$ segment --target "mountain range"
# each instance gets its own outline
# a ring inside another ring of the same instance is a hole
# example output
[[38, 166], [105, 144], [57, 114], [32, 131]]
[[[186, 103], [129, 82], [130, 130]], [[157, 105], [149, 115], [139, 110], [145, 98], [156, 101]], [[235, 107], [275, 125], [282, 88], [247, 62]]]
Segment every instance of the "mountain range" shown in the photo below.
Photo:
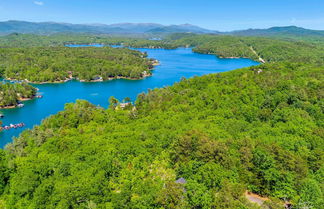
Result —
[[236, 31], [231, 32], [229, 33], [233, 35], [250, 36], [294, 36], [298, 35], [301, 36], [305, 35], [310, 36], [324, 36], [324, 31], [322, 30], [316, 30], [306, 29], [301, 27], [291, 26], [287, 26], [285, 27], [272, 27], [268, 29], [251, 29]]
[[123, 23], [107, 25], [103, 24], [73, 24], [67, 23], [45, 22], [37, 23], [33, 22], [19, 21], [14, 21], [10, 21], [0, 22], [0, 34], [21, 33], [49, 34], [58, 33], [67, 33], [71, 32], [76, 33], [82, 33], [105, 34], [126, 34], [149, 33], [181, 33], [185, 32], [198, 33], [216, 33], [216, 31], [206, 29], [196, 26], [188, 24], [176, 25], [170, 25], [168, 26], [159, 24], [151, 23]]
[[11, 20], [9, 21], [0, 22], [0, 35], [5, 35], [13, 33], [27, 33], [48, 35], [58, 33], [80, 33], [103, 34], [158, 34], [181, 33], [215, 34], [231, 35], [250, 36], [319, 36], [324, 37], [324, 31], [307, 29], [294, 26], [278, 27], [274, 27], [266, 29], [251, 29], [228, 32], [221, 32], [207, 29], [197, 26], [189, 24], [173, 25], [165, 25], [153, 23], [122, 23], [106, 25], [107, 24], [75, 24], [51, 22], [42, 22], [38, 23], [34, 22], [20, 21]]

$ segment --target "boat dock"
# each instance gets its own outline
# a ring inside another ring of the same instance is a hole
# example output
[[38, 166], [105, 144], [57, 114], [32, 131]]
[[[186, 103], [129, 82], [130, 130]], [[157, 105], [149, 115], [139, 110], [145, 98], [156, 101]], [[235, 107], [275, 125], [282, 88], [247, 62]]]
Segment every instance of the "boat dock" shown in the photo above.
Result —
[[16, 124], [11, 124], [8, 126], [3, 126], [2, 129], [5, 130], [15, 129], [24, 127], [26, 125], [23, 123], [20, 123]]

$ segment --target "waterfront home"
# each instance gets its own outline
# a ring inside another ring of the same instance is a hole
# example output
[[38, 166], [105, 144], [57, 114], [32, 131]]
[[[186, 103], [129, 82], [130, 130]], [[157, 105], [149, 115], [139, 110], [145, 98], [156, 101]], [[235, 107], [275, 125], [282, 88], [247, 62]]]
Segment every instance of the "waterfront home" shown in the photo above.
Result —
[[121, 109], [122, 107], [122, 109], [132, 104], [129, 102], [125, 103], [120, 103], [119, 105]]

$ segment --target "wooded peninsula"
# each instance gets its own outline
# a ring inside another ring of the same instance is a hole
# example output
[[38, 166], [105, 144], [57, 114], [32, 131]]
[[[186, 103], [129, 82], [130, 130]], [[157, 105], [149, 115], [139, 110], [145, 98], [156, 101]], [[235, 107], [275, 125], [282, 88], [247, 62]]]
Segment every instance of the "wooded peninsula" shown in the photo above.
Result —
[[89, 47], [80, 48], [60, 47], [31, 47], [27, 48], [0, 48], [0, 71], [5, 79], [16, 80], [24, 80], [28, 82], [38, 83], [53, 82], [63, 82], [75, 78], [82, 81], [97, 81], [110, 80], [116, 78], [140, 79], [150, 75], [152, 70], [154, 61], [146, 58], [147, 54], [125, 48], [117, 48], [105, 47], [101, 48]]
[[36, 96], [37, 90], [36, 88], [32, 86], [25, 83], [17, 84], [19, 83], [14, 84], [8, 83], [0, 83], [0, 109], [16, 108], [20, 101], [23, 101], [31, 99], [32, 99]]

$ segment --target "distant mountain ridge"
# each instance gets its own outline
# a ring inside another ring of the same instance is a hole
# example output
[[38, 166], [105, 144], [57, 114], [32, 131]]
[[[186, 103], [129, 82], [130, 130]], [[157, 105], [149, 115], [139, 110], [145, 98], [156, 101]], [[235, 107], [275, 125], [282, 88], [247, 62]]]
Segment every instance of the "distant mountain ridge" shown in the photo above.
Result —
[[116, 34], [151, 33], [159, 32], [166, 33], [184, 32], [199, 33], [215, 33], [215, 31], [210, 30], [206, 29], [196, 26], [187, 24], [181, 25], [175, 25], [167, 26], [159, 24], [151, 23], [123, 23], [107, 25], [103, 24], [72, 24], [66, 23], [46, 22], [34, 23], [36, 22], [19, 21], [15, 21], [11, 20], [11, 21], [0, 22], [0, 34], [21, 33], [51, 34], [56, 33], [64, 33], [68, 32], [79, 33], [109, 34]]
[[174, 33], [189, 32], [187, 31], [194, 33], [220, 33], [220, 32], [202, 28], [201, 27], [189, 24], [180, 24], [182, 25], [177, 25], [163, 26], [156, 28], [152, 29], [146, 32], [153, 33]]
[[306, 29], [301, 27], [293, 26], [286, 26], [282, 27], [273, 27], [266, 29], [251, 29], [236, 31], [231, 32], [229, 33], [233, 35], [250, 36], [270, 36], [289, 35], [299, 35], [318, 36], [324, 36], [324, 31], [322, 30], [316, 30]]
[[171, 25], [165, 25], [153, 23], [120, 23], [107, 25], [105, 24], [75, 24], [51, 22], [38, 22], [40, 23], [32, 22], [11, 20], [11, 21], [0, 22], [0, 35], [5, 35], [13, 33], [24, 33], [48, 35], [58, 33], [78, 33], [101, 34], [158, 34], [183, 33], [212, 34], [228, 35], [251, 36], [315, 36], [324, 37], [324, 30], [314, 30], [293, 26], [277, 27], [273, 27], [266, 29], [251, 29], [228, 32], [221, 32], [207, 29], [197, 26], [189, 24]]

